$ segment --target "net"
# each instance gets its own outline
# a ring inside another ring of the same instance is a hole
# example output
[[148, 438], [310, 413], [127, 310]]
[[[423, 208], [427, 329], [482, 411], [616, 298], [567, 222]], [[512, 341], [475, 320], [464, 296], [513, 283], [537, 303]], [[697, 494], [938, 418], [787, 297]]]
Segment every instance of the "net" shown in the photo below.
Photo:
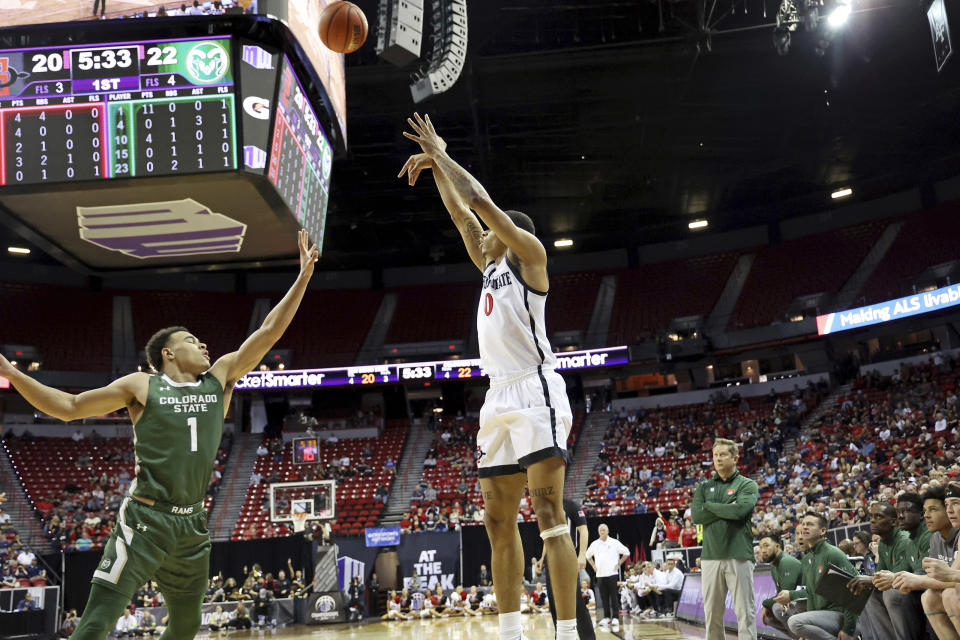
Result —
[[303, 532], [306, 526], [307, 519], [308, 515], [307, 513], [292, 513], [292, 519], [293, 531], [296, 533]]

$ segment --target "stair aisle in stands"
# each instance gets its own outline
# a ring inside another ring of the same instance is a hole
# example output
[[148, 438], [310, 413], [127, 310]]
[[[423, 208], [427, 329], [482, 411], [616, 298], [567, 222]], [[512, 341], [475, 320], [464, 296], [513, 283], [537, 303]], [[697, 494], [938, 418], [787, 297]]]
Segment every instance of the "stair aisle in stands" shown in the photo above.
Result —
[[242, 433], [236, 439], [234, 446], [235, 452], [228, 461], [219, 494], [209, 517], [211, 536], [214, 541], [230, 540], [233, 531], [247, 492], [250, 477], [255, 466], [257, 447], [262, 438], [262, 434]]
[[428, 430], [422, 420], [414, 420], [401, 458], [396, 478], [392, 486], [388, 499], [387, 507], [378, 526], [394, 526], [399, 523], [403, 515], [409, 508], [413, 491], [421, 479], [423, 472], [423, 464], [433, 439], [433, 432]]

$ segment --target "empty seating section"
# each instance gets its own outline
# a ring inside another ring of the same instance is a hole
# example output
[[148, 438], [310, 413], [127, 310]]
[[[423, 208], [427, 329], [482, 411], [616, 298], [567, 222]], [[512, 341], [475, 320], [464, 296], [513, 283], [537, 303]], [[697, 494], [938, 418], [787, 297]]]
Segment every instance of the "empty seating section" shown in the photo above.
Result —
[[0, 325], [3, 329], [3, 343], [8, 344], [32, 345], [38, 349], [43, 359], [42, 368], [50, 370], [106, 372], [111, 370], [112, 344], [111, 340], [112, 298], [109, 294], [90, 292], [79, 288], [13, 283], [0, 283]]
[[960, 234], [960, 202], [940, 206], [928, 212], [914, 214], [905, 218], [905, 223], [891, 246], [865, 285], [857, 304], [867, 304], [912, 294], [914, 281], [928, 267], [947, 262], [960, 258], [955, 240]]
[[[253, 297], [226, 293], [165, 291], [130, 291], [120, 295], [130, 295], [135, 341], [138, 349], [143, 349], [147, 341], [157, 330], [169, 326], [183, 326], [200, 340], [207, 345], [212, 360], [237, 349], [246, 337], [253, 309]], [[110, 336], [109, 323], [103, 329], [106, 335]]]
[[[250, 539], [288, 535], [293, 525], [274, 526], [270, 521], [269, 484], [273, 482], [293, 482], [311, 479], [336, 479], [336, 522], [332, 525], [333, 533], [340, 535], [361, 535], [365, 527], [374, 526], [385, 505], [375, 495], [375, 490], [381, 487], [389, 491], [393, 481], [396, 466], [388, 470], [384, 464], [389, 460], [399, 463], [408, 427], [389, 423], [387, 427], [379, 437], [343, 439], [334, 444], [322, 442], [320, 449], [320, 462], [315, 465], [295, 465], [292, 461], [292, 448], [290, 443], [284, 444], [281, 461], [277, 462], [269, 455], [258, 458], [254, 472], [262, 477], [261, 481], [249, 487], [232, 536], [233, 540]], [[329, 472], [344, 458], [350, 458], [347, 467], [338, 467], [334, 478]], [[355, 471], [361, 463], [371, 469], [369, 474]], [[366, 458], [363, 454], [365, 448], [372, 448], [372, 456]]]
[[676, 317], [695, 315], [708, 316], [719, 297], [739, 257], [736, 253], [710, 255], [669, 262], [642, 265], [639, 269], [620, 272], [618, 278], [608, 342], [612, 344], [629, 344], [653, 337], [658, 329], [665, 329], [671, 320]]
[[[64, 543], [68, 548], [74, 548], [78, 535], [85, 530], [92, 543], [91, 548], [101, 548], [109, 534], [107, 523], [115, 519], [120, 500], [127, 492], [135, 467], [132, 438], [122, 437], [74, 440], [70, 438], [45, 438], [26, 439], [9, 437], [4, 442], [14, 468], [32, 504], [43, 521], [47, 532], [55, 537], [66, 536]], [[212, 508], [214, 497], [219, 486], [230, 445], [230, 439], [224, 439], [204, 501], [207, 510]], [[91, 515], [101, 518], [101, 524], [94, 526], [84, 526], [84, 520]], [[63, 527], [59, 532], [49, 526], [55, 515]], [[102, 498], [95, 494], [102, 490]], [[97, 503], [88, 503], [92, 497]]]
[[604, 274], [597, 272], [576, 272], [560, 274], [549, 274], [550, 286], [546, 309], [546, 319], [548, 335], [552, 335], [557, 332], [572, 331], [586, 331], [595, 305], [601, 278]]
[[765, 247], [758, 252], [731, 317], [730, 329], [748, 328], [785, 320], [785, 315], [792, 301], [798, 296], [823, 292], [837, 293], [862, 262], [886, 226], [885, 222], [872, 222], [787, 241], [780, 245]]
[[[304, 297], [297, 314], [276, 348], [293, 350], [293, 362], [289, 364], [297, 368], [348, 366], [354, 363], [373, 322], [382, 300], [382, 292], [366, 290], [310, 290]], [[271, 302], [276, 303], [280, 298], [274, 297]]]
[[456, 284], [443, 284], [396, 288], [397, 304], [385, 340], [385, 344], [393, 344], [440, 341], [445, 340], [466, 340], [472, 329], [477, 310], [476, 306], [480, 288], [476, 282]]

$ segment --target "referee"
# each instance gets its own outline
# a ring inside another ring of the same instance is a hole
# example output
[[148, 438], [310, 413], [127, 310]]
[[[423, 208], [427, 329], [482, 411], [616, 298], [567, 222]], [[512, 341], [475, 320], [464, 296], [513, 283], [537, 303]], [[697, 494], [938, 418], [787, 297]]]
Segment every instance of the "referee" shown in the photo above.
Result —
[[619, 629], [620, 600], [617, 585], [620, 567], [629, 556], [629, 551], [619, 540], [609, 537], [609, 529], [606, 524], [601, 524], [598, 528], [599, 538], [593, 541], [587, 549], [586, 556], [595, 572], [600, 589], [600, 595], [604, 611], [604, 617], [600, 621], [598, 625], [605, 628], [608, 624], [612, 624], [614, 631]]
[[[569, 530], [578, 559], [578, 586], [579, 584], [579, 572], [584, 570], [586, 565], [586, 551], [588, 536], [588, 531], [584, 513], [580, 507], [575, 501], [565, 498], [562, 502]], [[580, 596], [578, 587], [576, 610], [577, 629], [580, 640], [595, 640], [596, 636], [590, 614], [584, 601]], [[551, 579], [546, 562], [546, 548], [545, 545], [538, 566], [538, 570], [542, 568], [546, 584], [550, 614], [556, 627], [556, 614]]]

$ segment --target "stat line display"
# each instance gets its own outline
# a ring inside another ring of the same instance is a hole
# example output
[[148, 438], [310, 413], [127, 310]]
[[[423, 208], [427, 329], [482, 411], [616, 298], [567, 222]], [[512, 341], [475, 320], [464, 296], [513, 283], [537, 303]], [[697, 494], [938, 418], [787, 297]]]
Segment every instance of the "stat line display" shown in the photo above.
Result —
[[322, 246], [329, 195], [333, 150], [308, 99], [307, 95], [295, 74], [288, 58], [284, 56], [281, 70], [268, 172], [268, 177], [287, 206], [301, 224], [309, 233], [312, 240]]
[[236, 109], [230, 38], [224, 37], [196, 38], [0, 50], [0, 187], [116, 178], [226, 171], [237, 169]]

